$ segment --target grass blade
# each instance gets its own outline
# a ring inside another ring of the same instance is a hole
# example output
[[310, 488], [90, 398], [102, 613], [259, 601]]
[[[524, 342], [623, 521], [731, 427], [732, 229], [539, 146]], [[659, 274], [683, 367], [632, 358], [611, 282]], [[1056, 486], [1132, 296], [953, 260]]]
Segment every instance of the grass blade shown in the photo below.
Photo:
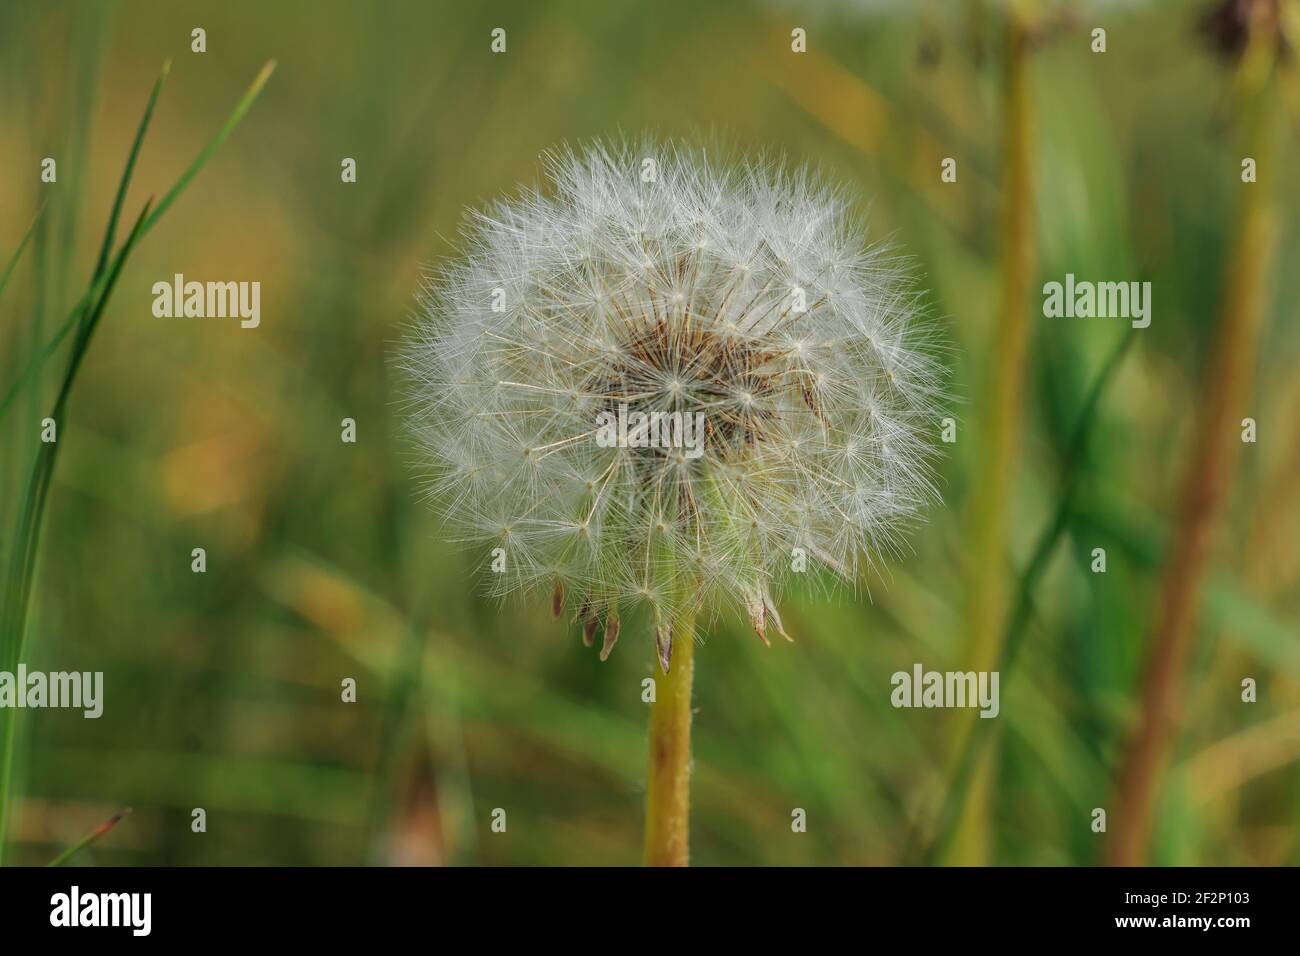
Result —
[[[275, 68], [270, 60], [257, 75], [220, 129], [156, 206], [150, 201], [141, 212], [125, 242], [109, 263], [103, 253], [111, 244], [121, 206], [142, 140], [169, 66], [165, 65], [152, 93], [121, 182], [93, 283], [71, 311], [49, 343], [36, 355], [0, 403], [1, 418], [27, 381], [31, 380], [75, 326], [78, 330], [52, 416], [57, 430], [63, 423], [72, 386], [112, 291], [132, 250], [198, 173], [251, 107]], [[36, 459], [21, 510], [0, 611], [0, 668], [15, 666], [21, 657], [41, 527], [58, 448], [58, 441], [43, 445]], [[4, 853], [15, 744], [16, 713], [7, 709], [0, 711], [0, 862]]]
[[16, 250], [6, 266], [4, 272], [0, 277], [0, 294], [2, 294], [37, 226], [46, 207], [47, 203], [43, 202], [32, 222], [24, 234]]
[[[58, 440], [42, 445], [35, 461], [22, 506], [6, 580], [0, 625], [0, 669], [13, 671], [20, 661], [43, 515], [59, 446]], [[51, 415], [57, 432], [64, 422], [67, 402], [82, 360], [128, 254], [142, 235], [142, 225], [151, 208], [150, 204], [145, 205], [111, 270], [105, 276], [106, 282], [103, 294], [90, 314], [80, 334]], [[3, 852], [15, 739], [16, 713], [6, 708], [0, 714], [3, 732], [0, 736], [0, 860]]]
[[103, 293], [107, 280], [106, 275], [101, 275], [78, 301], [49, 342], [32, 358], [0, 402], [0, 421], [24, 387], [39, 371], [52, 354], [58, 349], [70, 331], [77, 326], [90, 303]]
[[[1064, 484], [1052, 519], [1040, 535], [1028, 565], [1020, 576], [1012, 609], [1007, 619], [997, 666], [998, 673], [1009, 674], [1024, 640], [1037, 584], [1069, 522], [1078, 488], [1080, 470], [1078, 466], [1085, 454], [1100, 400], [1135, 336], [1131, 326], [1107, 359], [1089, 391], [1064, 455]], [[977, 759], [991, 741], [993, 729], [981, 720], [966, 738], [938, 815], [935, 835], [919, 861], [923, 865], [933, 865], [946, 849], [966, 798]]]
[[169, 191], [165, 194], [143, 225], [143, 232], [147, 233], [153, 225], [164, 213], [225, 140], [242, 119], [257, 98], [276, 67], [276, 62], [272, 60], [266, 63], [252, 82], [223, 125]]
[[165, 62], [152, 90], [139, 126], [118, 188], [97, 262], [93, 278], [97, 280], [105, 271], [115, 238], [117, 225], [143, 140], [165, 81], [170, 71], [171, 63], [170, 59]]
[[[209, 142], [158, 204], [141, 228], [141, 237], [148, 233], [163, 212], [180, 194], [216, 150], [225, 140], [256, 99], [275, 67], [275, 61], [269, 61], [259, 73], [216, 135]], [[98, 275], [90, 289], [79, 299], [52, 338], [32, 359], [0, 401], [0, 419], [1, 421], [26, 383], [32, 379], [78, 323], [86, 310], [103, 292], [107, 272]], [[127, 171], [129, 176], [133, 164], [128, 164]]]
[[48, 868], [62, 866], [82, 850], [96, 842], [110, 831], [123, 819], [131, 813], [131, 808], [127, 807], [119, 811], [69, 848], [65, 850], [47, 864]]

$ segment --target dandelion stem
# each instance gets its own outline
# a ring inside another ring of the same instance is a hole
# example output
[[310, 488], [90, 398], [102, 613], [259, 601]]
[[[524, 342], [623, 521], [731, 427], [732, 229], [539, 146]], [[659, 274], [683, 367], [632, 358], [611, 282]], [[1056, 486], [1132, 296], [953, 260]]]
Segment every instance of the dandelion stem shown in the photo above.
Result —
[[691, 707], [695, 614], [694, 607], [689, 607], [673, 624], [673, 648], [669, 671], [665, 674], [657, 663], [656, 697], [651, 709], [645, 842], [645, 862], [647, 866], [687, 866], [689, 854], [689, 780], [691, 753]]

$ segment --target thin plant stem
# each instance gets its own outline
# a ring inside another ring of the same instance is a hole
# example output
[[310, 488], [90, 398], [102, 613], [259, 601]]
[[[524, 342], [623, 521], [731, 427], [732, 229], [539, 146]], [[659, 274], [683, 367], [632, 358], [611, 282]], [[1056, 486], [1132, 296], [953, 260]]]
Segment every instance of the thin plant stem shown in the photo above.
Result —
[[645, 840], [645, 862], [647, 866], [687, 866], [689, 861], [689, 782], [691, 754], [692, 691], [695, 611], [692, 606], [673, 622], [673, 645], [670, 667], [666, 674], [657, 664], [656, 696], [651, 708]]
[[1185, 695], [1184, 678], [1195, 632], [1200, 588], [1241, 445], [1237, 422], [1245, 415], [1265, 312], [1265, 296], [1277, 239], [1277, 214], [1268, 193], [1268, 184], [1281, 175], [1270, 162], [1276, 94], [1274, 85], [1276, 34], [1262, 23], [1256, 23], [1241, 71], [1245, 152], [1256, 159], [1261, 181], [1246, 184], [1233, 244], [1211, 357], [1203, 380], [1204, 398], [1162, 579], [1142, 678], [1140, 712], [1135, 729], [1123, 752], [1110, 817], [1113, 823], [1102, 859], [1110, 865], [1138, 865], [1147, 861], [1160, 780], [1171, 751]]
[[123, 819], [132, 812], [127, 806], [102, 823], [87, 835], [65, 850], [46, 865], [50, 867], [58, 867], [66, 864], [83, 850], [95, 843], [110, 831]]
[[[169, 65], [165, 65], [153, 88], [121, 180], [92, 283], [45, 348], [39, 351], [0, 401], [1, 417], [31, 379], [39, 385], [39, 370], [67, 335], [75, 331], [69, 363], [51, 417], [61, 433], [73, 384], [117, 280], [133, 248], [171, 203], [176, 199], [248, 111], [275, 67], [273, 60], [265, 65], [220, 129], [156, 206], [151, 197], [129, 235], [115, 254], [109, 254], [126, 190]], [[21, 660], [42, 524], [59, 442], [44, 443], [36, 456], [22, 503], [0, 598], [0, 668], [11, 669]], [[8, 709], [0, 711], [0, 864], [4, 859], [12, 793], [16, 736], [16, 714]]]
[[[1030, 38], [1020, 15], [1013, 10], [1009, 14], [1004, 91], [1002, 250], [1002, 302], [995, 333], [996, 368], [985, 387], [987, 396], [983, 417], [986, 426], [971, 519], [971, 550], [967, 575], [968, 669], [991, 670], [996, 666], [1006, 605], [1008, 494], [1012, 486], [1021, 430], [1028, 328], [1028, 299], [1034, 268], [1033, 197], [1031, 142], [1032, 112], [1028, 73]], [[988, 801], [991, 790], [994, 754], [986, 749], [974, 766], [971, 785], [953, 843], [953, 862], [965, 864], [985, 863], [991, 851], [987, 831]], [[954, 755], [962, 754], [978, 720], [960, 719]]]
[[[42, 524], [59, 446], [58, 440], [43, 444], [36, 456], [21, 507], [12, 553], [12, 560], [0, 610], [0, 660], [6, 670], [16, 667], [21, 658]], [[152, 205], [152, 197], [142, 211], [106, 278], [104, 293], [79, 330], [73, 354], [50, 416], [57, 433], [66, 423], [67, 404], [83, 358], [129, 253], [139, 239], [141, 226]], [[0, 716], [0, 863], [4, 855], [16, 738], [16, 713], [7, 709]]]
[[46, 207], [47, 200], [43, 200], [35, 216], [25, 232], [4, 271], [0, 276], [0, 294], [4, 290], [44, 212]]
[[[1136, 336], [1135, 329], [1130, 326], [1102, 366], [1088, 393], [1062, 459], [1062, 485], [1055, 511], [1039, 535], [1030, 560], [1021, 574], [1003, 636], [997, 670], [1002, 674], [1011, 674], [1027, 632], [1037, 587], [1073, 516], [1085, 459], [1087, 455], [1101, 400]], [[919, 851], [921, 834], [915, 831], [903, 859], [912, 860], [919, 852], [921, 864], [931, 865], [946, 852], [955, 822], [965, 800], [977, 760], [999, 733], [998, 721], [979, 721], [967, 736], [960, 756], [951, 772], [929, 847]]]
[[[153, 208], [151, 213], [141, 226], [140, 238], [145, 236], [230, 134], [256, 99], [275, 68], [275, 61], [268, 61], [250, 85], [223, 125], [171, 188]], [[71, 310], [63, 323], [43, 349], [34, 356], [0, 401], [0, 418], [27, 382], [37, 375], [43, 365], [102, 293], [108, 274], [106, 269], [98, 274], [91, 286]], [[146, 121], [151, 116], [155, 91], [145, 116]], [[169, 60], [163, 70], [163, 79], [171, 66]], [[128, 176], [134, 165], [133, 155], [127, 169]]]

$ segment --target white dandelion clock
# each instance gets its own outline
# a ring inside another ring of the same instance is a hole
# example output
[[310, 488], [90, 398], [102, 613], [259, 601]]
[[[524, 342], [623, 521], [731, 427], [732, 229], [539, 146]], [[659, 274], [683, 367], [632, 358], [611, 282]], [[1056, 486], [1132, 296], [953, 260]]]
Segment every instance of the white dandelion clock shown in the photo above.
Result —
[[747, 612], [759, 636], [783, 632], [774, 597], [804, 562], [848, 579], [899, 544], [901, 531], [935, 494], [929, 474], [939, 383], [933, 352], [916, 320], [916, 300], [898, 266], [853, 231], [845, 198], [806, 173], [762, 162], [727, 169], [698, 152], [662, 147], [608, 149], [598, 146], [548, 157], [550, 188], [500, 202], [470, 219], [463, 256], [430, 281], [421, 302], [428, 315], [404, 350], [419, 444], [434, 465], [449, 520], [498, 560], [489, 586], [502, 593], [539, 586], [553, 591], [557, 614], [568, 600], [590, 641], [603, 625], [605, 654], [618, 632], [619, 610], [642, 604], [650, 609], [665, 670], [670, 666], [673, 622], [687, 606]]
[[494, 592], [549, 589], [557, 616], [569, 607], [589, 645], [600, 632], [604, 659], [620, 633], [621, 614], [639, 607], [654, 640], [658, 687], [652, 711], [646, 849], [650, 863], [686, 863], [692, 648], [697, 611], [745, 613], [761, 638], [784, 633], [776, 598], [792, 577], [821, 568], [848, 581], [901, 544], [903, 530], [936, 495], [930, 476], [940, 372], [908, 282], [897, 264], [854, 231], [846, 198], [813, 176], [772, 162], [718, 165], [701, 151], [656, 146], [593, 148], [548, 157], [548, 187], [497, 203], [469, 219], [462, 255], [429, 281], [421, 301], [425, 313], [403, 351], [417, 443], [437, 474], [431, 491], [463, 538], [482, 546], [493, 567], [486, 578]]

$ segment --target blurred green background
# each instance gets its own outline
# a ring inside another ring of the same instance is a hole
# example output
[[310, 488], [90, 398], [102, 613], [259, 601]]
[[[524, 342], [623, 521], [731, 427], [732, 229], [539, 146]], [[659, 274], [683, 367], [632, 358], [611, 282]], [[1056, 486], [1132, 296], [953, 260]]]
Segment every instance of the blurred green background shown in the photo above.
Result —
[[[999, 247], [1006, 12], [1000, 3], [733, 3], [167, 2], [0, 4], [0, 261], [7, 260], [42, 201], [50, 203], [0, 307], [0, 387], [7, 389], [85, 289], [116, 186], [151, 85], [164, 59], [174, 61], [127, 200], [127, 215], [176, 179], [268, 58], [279, 63], [259, 102], [129, 262], [76, 384], [50, 499], [24, 659], [30, 669], [104, 671], [104, 717], [50, 710], [21, 714], [9, 862], [44, 863], [124, 804], [135, 812], [79, 860], [99, 864], [630, 864], [639, 861], [648, 709], [639, 696], [653, 658], [650, 638], [629, 631], [605, 665], [542, 602], [497, 604], [479, 597], [480, 554], [445, 544], [406, 445], [390, 362], [423, 272], [454, 252], [462, 210], [536, 179], [545, 148], [624, 132], [696, 139], [718, 133], [742, 150], [772, 147], [851, 186], [871, 235], [907, 253], [950, 345], [958, 436], [940, 466], [944, 502], [911, 537], [915, 552], [852, 590], [808, 587], [782, 609], [795, 643], [763, 648], [744, 622], [723, 620], [697, 654], [693, 861], [706, 864], [889, 864], [909, 862], [946, 797], [956, 711], [892, 709], [892, 672], [962, 667], [965, 529], [1002, 282]], [[1028, 67], [1034, 255], [1025, 386], [1002, 576], [1013, 590], [1061, 499], [1067, 445], [1092, 383], [1128, 323], [1042, 318], [1040, 287], [1049, 279], [1152, 280], [1154, 312], [1100, 397], [1063, 534], [1035, 588], [1021, 655], [1002, 677], [1000, 735], [986, 836], [996, 863], [1091, 864], [1100, 857], [1091, 808], [1109, 806], [1119, 754], [1136, 711], [1142, 658], [1199, 404], [1241, 196], [1232, 67], [1196, 28], [1209, 2], [1040, 6]], [[1278, 89], [1281, 132], [1270, 194], [1283, 228], [1265, 298], [1266, 325], [1245, 408], [1261, 437], [1244, 449], [1205, 576], [1178, 737], [1163, 779], [1152, 860], [1158, 863], [1300, 863], [1300, 374], [1297, 95], [1293, 80]], [[17, 505], [61, 367], [56, 361], [0, 423], [0, 554], [8, 566]], [[260, 280], [262, 323], [154, 318], [150, 285], [180, 272], [195, 280]], [[944, 156], [958, 158], [958, 182], [939, 182]], [[507, 53], [489, 53], [490, 30], [507, 29]], [[44, 156], [58, 159], [58, 183], [39, 181]], [[1089, 51], [1094, 25], [1108, 29], [1107, 53]], [[790, 52], [794, 26], [808, 30], [808, 54]], [[1107, 574], [1089, 572], [1094, 547], [1108, 550]], [[1259, 681], [1259, 702], [1240, 702], [1245, 676]], [[357, 679], [358, 703], [340, 703], [343, 678]], [[357, 444], [339, 441], [343, 417], [357, 420]], [[357, 159], [358, 182], [340, 182], [342, 158]], [[206, 29], [207, 53], [190, 52], [192, 28]], [[207, 549], [207, 573], [190, 572], [194, 547]], [[207, 833], [190, 832], [194, 807], [207, 810]], [[792, 809], [807, 810], [807, 833], [791, 832]], [[496, 807], [508, 811], [507, 833], [489, 830]]]

